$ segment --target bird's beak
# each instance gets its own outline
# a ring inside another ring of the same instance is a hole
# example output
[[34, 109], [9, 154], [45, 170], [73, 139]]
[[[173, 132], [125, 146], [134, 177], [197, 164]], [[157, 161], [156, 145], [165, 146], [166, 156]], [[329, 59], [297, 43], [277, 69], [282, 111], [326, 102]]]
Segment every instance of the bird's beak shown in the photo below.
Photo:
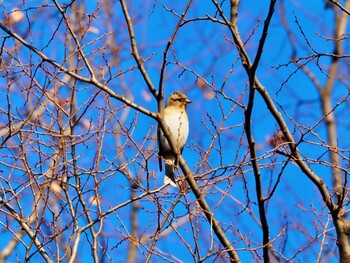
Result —
[[192, 103], [192, 101], [188, 99], [186, 99], [185, 103], [186, 101], [186, 105]]

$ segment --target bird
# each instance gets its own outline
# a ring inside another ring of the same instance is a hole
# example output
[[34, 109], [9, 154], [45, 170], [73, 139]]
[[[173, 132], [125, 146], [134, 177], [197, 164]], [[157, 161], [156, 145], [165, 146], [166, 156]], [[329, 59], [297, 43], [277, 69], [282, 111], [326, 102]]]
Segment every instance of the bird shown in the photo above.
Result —
[[170, 134], [176, 144], [177, 152], [174, 153], [169, 144], [161, 129], [158, 124], [157, 134], [159, 155], [159, 168], [162, 173], [162, 159], [164, 159], [165, 165], [165, 169], [164, 184], [169, 184], [177, 188], [174, 170], [178, 164], [178, 159], [177, 153], [181, 153], [182, 154], [185, 145], [188, 137], [189, 131], [189, 124], [188, 117], [186, 111], [187, 105], [191, 103], [191, 102], [183, 92], [176, 91], [168, 98], [164, 112], [164, 120], [169, 129]]

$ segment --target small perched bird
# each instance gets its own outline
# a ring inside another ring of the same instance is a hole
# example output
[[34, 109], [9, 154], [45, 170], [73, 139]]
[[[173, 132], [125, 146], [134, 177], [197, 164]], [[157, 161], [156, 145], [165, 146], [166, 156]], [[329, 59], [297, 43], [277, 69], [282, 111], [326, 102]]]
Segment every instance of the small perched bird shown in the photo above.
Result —
[[[176, 144], [177, 150], [178, 153], [182, 153], [184, 145], [186, 143], [189, 131], [189, 125], [188, 118], [186, 113], [186, 109], [187, 105], [191, 102], [184, 93], [180, 92], [175, 92], [168, 98], [164, 112], [164, 120], [168, 127], [172, 137]], [[165, 161], [165, 171], [164, 184], [170, 184], [175, 187], [177, 187], [176, 183], [174, 170], [178, 163], [176, 152], [174, 153], [171, 148], [166, 138], [158, 125], [157, 135], [158, 139], [159, 157], [159, 163], [160, 171], [162, 171], [162, 157]]]

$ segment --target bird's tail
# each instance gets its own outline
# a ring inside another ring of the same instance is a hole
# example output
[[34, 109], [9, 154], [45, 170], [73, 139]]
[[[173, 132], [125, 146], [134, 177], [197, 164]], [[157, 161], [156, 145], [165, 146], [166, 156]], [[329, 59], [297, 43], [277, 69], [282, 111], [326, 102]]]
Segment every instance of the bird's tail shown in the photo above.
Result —
[[165, 171], [164, 184], [169, 184], [173, 186], [173, 187], [177, 187], [174, 170], [175, 170], [174, 161], [175, 160], [165, 160]]

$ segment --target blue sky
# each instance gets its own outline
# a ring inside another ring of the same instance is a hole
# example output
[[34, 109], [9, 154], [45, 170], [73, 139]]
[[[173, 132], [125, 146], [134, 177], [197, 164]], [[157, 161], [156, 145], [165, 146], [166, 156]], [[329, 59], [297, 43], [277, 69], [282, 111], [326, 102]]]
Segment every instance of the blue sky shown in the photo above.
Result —
[[[223, 226], [228, 228], [228, 236], [238, 250], [243, 263], [252, 260], [255, 252], [245, 252], [246, 246], [238, 236], [245, 236], [258, 243], [250, 243], [253, 249], [261, 244], [261, 230], [250, 214], [234, 200], [247, 204], [249, 199], [249, 208], [257, 215], [254, 180], [249, 163], [244, 157], [247, 153], [246, 140], [243, 134], [244, 110], [231, 100], [226, 100], [220, 94], [210, 101], [199, 87], [196, 73], [219, 90], [223, 86], [223, 91], [236, 102], [242, 94], [240, 103], [246, 107], [248, 94], [245, 90], [248, 80], [239, 60], [229, 32], [225, 26], [208, 21], [195, 21], [181, 27], [169, 53], [164, 82], [166, 98], [175, 90], [183, 90], [193, 102], [189, 107], [188, 113], [191, 124], [190, 137], [183, 156], [194, 173], [201, 174], [208, 170], [209, 166], [200, 167], [203, 163], [203, 155], [211, 144], [213, 135], [220, 126], [226, 130], [214, 141], [215, 149], [210, 152], [208, 159], [212, 169], [221, 165], [232, 167], [219, 175], [228, 180], [219, 181], [207, 196], [208, 202]], [[285, 5], [285, 18], [294, 35], [299, 57], [305, 57], [312, 54], [296, 22], [296, 18], [308, 40], [318, 52], [332, 52], [332, 41], [324, 39], [332, 35], [333, 16], [331, 10], [325, 10], [323, 1], [278, 1], [257, 75], [279, 107], [297, 141], [301, 137], [300, 128], [303, 132], [320, 120], [321, 116], [318, 93], [306, 76], [292, 64], [282, 66], [291, 60], [292, 50], [286, 31], [281, 25], [281, 5]], [[156, 124], [154, 120], [122, 105], [119, 101], [107, 98], [102, 92], [89, 107], [82, 119], [94, 125], [90, 133], [80, 126], [77, 130], [77, 135], [87, 139], [87, 143], [77, 145], [79, 166], [86, 168], [80, 173], [86, 200], [94, 195], [95, 184], [90, 172], [96, 170], [102, 179], [99, 188], [104, 210], [130, 199], [130, 181], [118, 171], [123, 163], [118, 158], [118, 122], [126, 116], [122, 126], [129, 129], [132, 139], [145, 151], [151, 149], [156, 150], [155, 135]], [[285, 246], [282, 252], [288, 258], [309, 242], [303, 231], [307, 231], [312, 237], [317, 235], [317, 228], [328, 220], [327, 212], [315, 186], [300, 171], [294, 164], [288, 163], [276, 192], [266, 205], [275, 249]], [[112, 25], [107, 24], [102, 2], [88, 1], [86, 13], [96, 12], [96, 18], [90, 25], [98, 29], [98, 33], [88, 32], [82, 43], [88, 45], [84, 49], [96, 72], [109, 61], [111, 74], [126, 73], [108, 80], [108, 86], [117, 93], [128, 96], [136, 103], [153, 111], [158, 108], [155, 98], [147, 99], [147, 87], [137, 69], [128, 70], [135, 66], [119, 2], [111, 7]], [[134, 21], [136, 38], [141, 56], [149, 59], [144, 65], [156, 88], [158, 84], [164, 48], [176, 25], [177, 19], [168, 9], [178, 13], [183, 11], [185, 3], [170, 1], [132, 1], [129, 12]], [[265, 195], [276, 181], [286, 157], [274, 155], [267, 141], [278, 129], [262, 99], [256, 94], [252, 120], [253, 134], [256, 142]], [[174, 257], [174, 262], [188, 262], [192, 259], [185, 242], [194, 250], [193, 225], [198, 228], [202, 257], [210, 248], [209, 224], [199, 211], [192, 224], [186, 223], [177, 229], [157, 242], [157, 251], [163, 256]], [[31, 33], [26, 40], [60, 63], [64, 58], [65, 32], [63, 25], [57, 28], [60, 17], [53, 6], [47, 6], [38, 18], [38, 22], [30, 24]], [[243, 41], [250, 38], [246, 45], [247, 53], [254, 58], [267, 10], [266, 1], [241, 1], [239, 12], [239, 29]], [[130, 228], [130, 205], [106, 217], [104, 230], [109, 239], [109, 251], [115, 262], [124, 262], [129, 242], [121, 240]], [[135, 161], [128, 166], [132, 176], [146, 185], [146, 172], [149, 172], [151, 190], [162, 185], [162, 174], [158, 170], [158, 161], [153, 151], [147, 163], [129, 138], [121, 132], [120, 142], [128, 145], [122, 159], [126, 162], [135, 157]], [[176, 189], [167, 188], [157, 195], [161, 209], [154, 204], [153, 196], [140, 200], [139, 221], [139, 237], [153, 234], [157, 226], [157, 214], [168, 210], [179, 194]], [[309, 141], [300, 144], [301, 152], [310, 158], [327, 160], [326, 148], [312, 144], [320, 142], [317, 137], [327, 139], [322, 122], [315, 130], [316, 134], [308, 134], [304, 139]], [[185, 19], [216, 15], [214, 5], [208, 1], [194, 1]], [[18, 4], [28, 17], [13, 29], [21, 35], [25, 34], [32, 14], [36, 14], [39, 4], [36, 0]], [[84, 112], [86, 100], [90, 100], [97, 91], [93, 86], [77, 82], [77, 100], [80, 115]], [[18, 110], [12, 113], [18, 117], [26, 110], [25, 95], [20, 83], [11, 90], [11, 101]], [[185, 216], [189, 208], [196, 212], [195, 197], [189, 193], [175, 208], [173, 214], [175, 222]], [[317, 244], [297, 255], [292, 261], [314, 262], [319, 248]], [[119, 53], [105, 47], [106, 36], [94, 41], [97, 37], [114, 32], [115, 47], [122, 47]], [[330, 169], [322, 165], [310, 165], [328, 184], [331, 180]], [[29, 160], [38, 174], [49, 167], [49, 161], [38, 167], [39, 156], [34, 150]], [[40, 68], [36, 75], [38, 82], [49, 90], [54, 84]], [[336, 82], [334, 101], [340, 101], [348, 92], [344, 84]], [[28, 50], [21, 48], [19, 56], [27, 63], [37, 64], [39, 60], [35, 55], [30, 59]], [[326, 81], [326, 75], [311, 61], [309, 66], [322, 84]], [[348, 145], [346, 132], [348, 125], [345, 121], [338, 131], [345, 139], [339, 143], [344, 150]], [[346, 102], [338, 107], [334, 114], [347, 120]], [[103, 159], [98, 168], [95, 163], [97, 156], [97, 144], [101, 141]], [[43, 136], [38, 144], [52, 156], [55, 149], [42, 146], [51, 139]], [[80, 246], [86, 263], [91, 259], [87, 244]], [[93, 132], [100, 123], [106, 131], [103, 138]], [[69, 97], [70, 87], [60, 88], [59, 95], [63, 98]], [[1, 8], [7, 14], [17, 3], [5, 3]], [[147, 250], [140, 245], [139, 252], [139, 263], [143, 260]], [[49, 120], [51, 115], [55, 115], [54, 109], [49, 107], [43, 119]], [[244, 180], [235, 167], [239, 166], [243, 161]], [[24, 176], [20, 170], [15, 170], [12, 175], [18, 179]], [[323, 66], [330, 62], [328, 58], [321, 58], [319, 62]], [[5, 89], [7, 83], [5, 77], [0, 81], [1, 89]], [[111, 61], [116, 57], [122, 62], [115, 66]], [[229, 181], [231, 185], [224, 198], [221, 191], [226, 191]], [[162, 262], [161, 256], [154, 256], [154, 262]], [[1, 122], [6, 123], [7, 115], [1, 115]], [[24, 200], [30, 210], [31, 198]], [[23, 247], [18, 246], [17, 254], [23, 253]], [[226, 115], [231, 112], [224, 123], [222, 113]], [[58, 207], [65, 207], [65, 202], [58, 202]], [[6, 101], [6, 93], [2, 93], [1, 100]], [[69, 218], [69, 213], [63, 209], [65, 217]], [[1, 149], [2, 156], [6, 155], [6, 149]], [[47, 66], [48, 71], [55, 71], [51, 66]], [[34, 259], [40, 261], [41, 257], [37, 254]], [[89, 232], [82, 238], [91, 238]], [[228, 0], [223, 5], [227, 11]], [[53, 129], [58, 130], [58, 124], [54, 124]], [[80, 224], [86, 223], [82, 216]], [[80, 74], [88, 74], [85, 69]], [[286, 232], [279, 233], [284, 227]], [[92, 215], [96, 209], [92, 206]]]

